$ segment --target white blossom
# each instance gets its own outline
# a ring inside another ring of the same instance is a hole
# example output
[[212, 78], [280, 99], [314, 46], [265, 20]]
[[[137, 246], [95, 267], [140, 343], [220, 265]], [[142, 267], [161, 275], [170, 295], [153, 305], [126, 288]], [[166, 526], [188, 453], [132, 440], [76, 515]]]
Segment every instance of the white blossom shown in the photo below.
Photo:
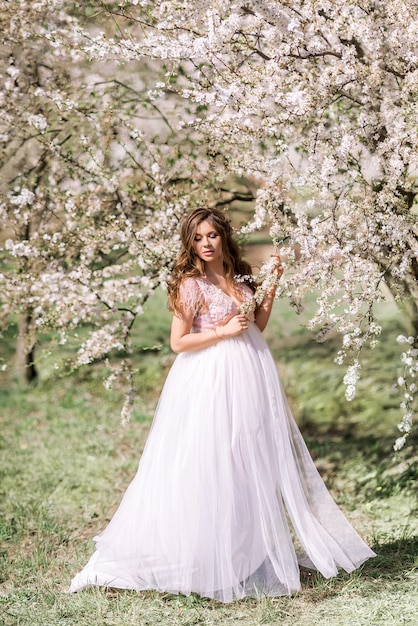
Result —
[[38, 130], [43, 131], [45, 131], [48, 127], [48, 123], [46, 119], [43, 115], [39, 114], [35, 115], [29, 115], [28, 120], [29, 124]]
[[348, 367], [347, 372], [344, 377], [343, 382], [346, 387], [345, 395], [347, 400], [351, 401], [355, 398], [356, 392], [356, 386], [358, 381], [360, 377], [359, 370], [361, 366], [359, 362], [356, 359], [353, 364]]

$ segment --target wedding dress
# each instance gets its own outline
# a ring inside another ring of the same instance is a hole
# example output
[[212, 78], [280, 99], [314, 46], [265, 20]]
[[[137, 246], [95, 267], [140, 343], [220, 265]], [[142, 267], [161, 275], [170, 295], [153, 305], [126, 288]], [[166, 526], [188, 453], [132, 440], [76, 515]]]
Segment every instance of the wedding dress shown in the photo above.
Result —
[[[95, 538], [96, 550], [83, 570], [71, 582], [70, 593], [91, 585], [140, 590], [152, 589], [188, 595], [193, 592], [224, 602], [245, 597], [289, 595], [300, 589], [300, 565], [314, 568], [328, 578], [337, 574], [339, 567], [350, 572], [375, 555], [354, 530], [333, 500], [316, 469], [290, 411], [270, 352], [257, 326], [249, 320], [248, 329], [236, 337], [225, 339], [208, 348], [178, 354], [170, 371], [158, 404], [150, 433], [135, 477], [126, 492], [116, 513], [105, 530]], [[235, 301], [204, 278], [187, 278], [181, 288], [182, 305], [192, 309], [195, 315], [192, 332], [201, 332], [217, 326], [239, 310]], [[242, 300], [250, 300], [251, 291], [241, 283]]]

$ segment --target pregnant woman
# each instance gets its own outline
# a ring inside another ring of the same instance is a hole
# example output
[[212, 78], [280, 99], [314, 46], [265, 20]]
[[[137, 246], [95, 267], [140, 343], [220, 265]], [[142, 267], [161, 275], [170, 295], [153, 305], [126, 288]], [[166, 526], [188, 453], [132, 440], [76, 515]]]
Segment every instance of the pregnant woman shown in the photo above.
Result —
[[[187, 594], [195, 593], [224, 602], [247, 597], [290, 595], [300, 589], [300, 565], [316, 569], [328, 578], [336, 575], [340, 567], [349, 573], [374, 554], [354, 530], [332, 498], [317, 471], [289, 409], [274, 362], [262, 334], [271, 314], [275, 289], [269, 291], [260, 305], [251, 307], [253, 292], [250, 267], [243, 259], [226, 216], [219, 210], [201, 207], [188, 214], [181, 227], [182, 246], [169, 286], [169, 306], [173, 312], [171, 347], [178, 354], [165, 383], [138, 470], [109, 526], [96, 538], [96, 550], [83, 570], [71, 581], [70, 593], [91, 585]], [[280, 258], [276, 256], [275, 276], [283, 274]]]

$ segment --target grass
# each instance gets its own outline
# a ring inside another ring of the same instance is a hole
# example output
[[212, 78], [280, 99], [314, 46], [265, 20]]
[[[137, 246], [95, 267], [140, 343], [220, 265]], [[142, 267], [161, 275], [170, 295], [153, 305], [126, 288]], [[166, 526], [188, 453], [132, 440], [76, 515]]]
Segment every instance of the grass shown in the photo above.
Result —
[[[71, 377], [54, 378], [47, 359], [40, 385], [22, 391], [9, 377], [0, 385], [1, 401], [0, 432], [0, 623], [6, 626], [156, 626], [229, 625], [356, 626], [418, 624], [417, 570], [418, 548], [416, 486], [418, 470], [412, 443], [396, 455], [391, 452], [398, 419], [398, 399], [391, 390], [397, 346], [386, 334], [375, 351], [366, 355], [359, 394], [354, 403], [346, 404], [340, 384], [344, 371], [333, 364], [334, 343], [315, 344], [307, 331], [301, 330], [297, 316], [283, 304], [277, 306], [267, 334], [292, 403], [318, 468], [341, 508], [378, 554], [350, 576], [344, 573], [327, 581], [314, 572], [303, 571], [301, 592], [291, 598], [248, 600], [225, 605], [195, 596], [186, 597], [146, 592], [87, 590], [73, 596], [62, 593], [72, 576], [83, 566], [93, 550], [92, 537], [106, 525], [135, 471], [151, 421], [152, 411], [172, 357], [166, 345], [169, 319], [161, 298], [157, 297], [150, 305], [137, 330], [135, 345], [140, 394], [131, 423], [124, 429], [119, 424], [122, 392], [103, 389], [104, 365], [81, 369]], [[389, 305], [381, 310], [395, 336], [403, 329], [395, 312]], [[146, 345], [160, 346], [160, 350], [144, 351]], [[13, 336], [6, 348], [11, 352]]]

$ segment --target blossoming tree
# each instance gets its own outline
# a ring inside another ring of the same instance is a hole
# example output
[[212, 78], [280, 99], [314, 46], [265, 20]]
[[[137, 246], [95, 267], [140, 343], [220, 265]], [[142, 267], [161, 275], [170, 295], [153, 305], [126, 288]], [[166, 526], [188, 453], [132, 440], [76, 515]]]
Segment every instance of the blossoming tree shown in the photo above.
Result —
[[[331, 333], [341, 333], [342, 341], [337, 361], [348, 361], [347, 398], [353, 398], [359, 373], [361, 350], [366, 343], [373, 345], [382, 329], [375, 317], [375, 306], [383, 297], [383, 286], [390, 291], [410, 322], [410, 335], [398, 339], [407, 346], [402, 358], [405, 371], [399, 382], [404, 392], [402, 434], [396, 445], [401, 447], [411, 426], [416, 388], [418, 319], [417, 163], [418, 7], [412, 0], [310, 0], [225, 2], [128, 0], [117, 3], [95, 2], [102, 14], [92, 27], [84, 21], [83, 28], [73, 18], [64, 25], [52, 25], [40, 36], [49, 43], [48, 54], [71, 54], [68, 62], [79, 63], [84, 54], [94, 62], [93, 81], [98, 85], [99, 64], [106, 60], [108, 79], [115, 85], [110, 63], [133, 70], [146, 62], [154, 65], [156, 79], [145, 100], [171, 128], [158, 143], [143, 130], [136, 107], [99, 106], [96, 97], [89, 117], [95, 133], [84, 132], [91, 154], [83, 166], [94, 170], [94, 185], [85, 176], [72, 194], [72, 206], [96, 206], [110, 228], [118, 220], [110, 238], [103, 227], [101, 240], [91, 215], [84, 215], [83, 252], [72, 263], [87, 294], [85, 316], [100, 323], [100, 328], [79, 352], [79, 358], [93, 359], [100, 332], [113, 339], [101, 345], [109, 349], [121, 334], [126, 337], [134, 314], [132, 307], [122, 326], [106, 310], [115, 312], [121, 285], [114, 276], [123, 274], [138, 307], [136, 264], [139, 258], [143, 282], [152, 278], [152, 288], [164, 279], [176, 247], [164, 245], [189, 204], [203, 201], [206, 191], [231, 175], [247, 179], [257, 188], [254, 219], [242, 229], [248, 233], [269, 223], [273, 240], [281, 241], [288, 268], [279, 290], [299, 309], [307, 292], [318, 293], [318, 308], [309, 325], [318, 329], [319, 341]], [[63, 314], [71, 308], [61, 294], [53, 300], [63, 324], [77, 324], [81, 316]], [[105, 241], [129, 251], [127, 267], [119, 267]], [[103, 248], [107, 269], [95, 274], [90, 262]], [[140, 171], [141, 205], [136, 188], [120, 182]], [[9, 204], [23, 203], [22, 188], [9, 198]], [[14, 238], [8, 247], [14, 257], [20, 256]], [[120, 154], [109, 144], [115, 131]], [[62, 266], [51, 285], [62, 281]], [[60, 163], [68, 157], [54, 147]], [[135, 205], [142, 218], [130, 218]], [[44, 124], [38, 116], [27, 124]], [[79, 259], [89, 249], [88, 263]], [[136, 83], [131, 81], [128, 91], [132, 96]], [[144, 242], [144, 250], [136, 249], [137, 241]], [[72, 303], [74, 287], [67, 290]], [[55, 98], [45, 95], [50, 107]], [[98, 317], [98, 303], [105, 305]], [[64, 271], [66, 282], [72, 272]]]
[[[4, 40], [0, 62], [4, 89], [0, 103], [1, 188], [0, 221], [2, 229], [2, 265], [0, 269], [1, 306], [0, 315], [3, 329], [18, 312], [20, 316], [20, 345], [29, 379], [36, 377], [35, 348], [39, 334], [52, 327], [56, 330], [59, 344], [72, 343], [76, 352], [75, 365], [82, 365], [104, 357], [112, 350], [119, 351], [122, 359], [120, 369], [129, 376], [127, 356], [130, 351], [130, 331], [146, 300], [166, 277], [178, 244], [174, 235], [194, 187], [190, 145], [184, 132], [182, 146], [178, 145], [175, 130], [148, 92], [160, 70], [141, 63], [139, 80], [124, 83], [124, 73], [104, 64], [89, 65], [79, 50], [77, 31], [83, 23], [91, 24], [84, 10], [78, 16], [70, 14], [66, 7], [75, 8], [74, 3], [41, 1], [34, 3], [5, 3], [0, 18]], [[180, 160], [183, 168], [189, 159], [189, 179], [184, 179], [176, 164]], [[78, 332], [81, 326], [93, 328], [87, 336]], [[205, 190], [193, 193], [204, 201]]]

